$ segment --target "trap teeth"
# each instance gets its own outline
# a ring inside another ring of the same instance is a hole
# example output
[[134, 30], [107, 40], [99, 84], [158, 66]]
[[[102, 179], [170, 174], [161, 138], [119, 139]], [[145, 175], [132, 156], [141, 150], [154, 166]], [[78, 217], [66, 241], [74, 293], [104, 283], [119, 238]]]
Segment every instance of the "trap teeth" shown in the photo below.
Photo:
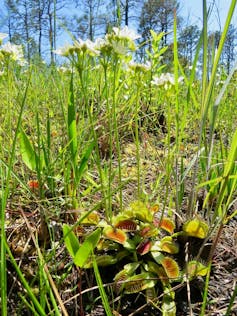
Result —
[[120, 229], [124, 231], [131, 232], [136, 231], [137, 229], [137, 223], [134, 221], [129, 219], [125, 220], [127, 219], [123, 220], [122, 220], [117, 223], [116, 223], [115, 227], [118, 229]]
[[116, 228], [110, 227], [111, 226], [104, 228], [104, 229], [103, 233], [105, 237], [118, 243], [123, 244], [125, 243], [127, 239], [127, 235], [126, 234], [123, 230]]

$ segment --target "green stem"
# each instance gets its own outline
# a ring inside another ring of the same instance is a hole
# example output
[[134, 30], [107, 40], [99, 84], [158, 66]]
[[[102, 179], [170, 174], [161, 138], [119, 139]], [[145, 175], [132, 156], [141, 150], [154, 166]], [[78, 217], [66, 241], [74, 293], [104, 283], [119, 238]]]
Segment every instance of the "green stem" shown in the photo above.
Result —
[[116, 113], [116, 103], [117, 105], [116, 98], [116, 93], [118, 82], [120, 71], [117, 57], [115, 61], [114, 76], [114, 81], [113, 102], [113, 106], [112, 110], [113, 114], [113, 129], [115, 134], [116, 146], [117, 153], [118, 157], [118, 162], [119, 182], [119, 195], [120, 209], [121, 211], [123, 207], [122, 190], [122, 179], [121, 160], [121, 154], [120, 143], [118, 127]]

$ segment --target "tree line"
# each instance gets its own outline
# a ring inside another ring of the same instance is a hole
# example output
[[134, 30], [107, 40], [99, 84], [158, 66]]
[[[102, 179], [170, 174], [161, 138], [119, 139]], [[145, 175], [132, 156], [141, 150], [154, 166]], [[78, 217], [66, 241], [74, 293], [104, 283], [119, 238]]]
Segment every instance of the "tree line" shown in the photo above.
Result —
[[[178, 28], [178, 42], [180, 59], [184, 66], [192, 63], [197, 45], [201, 34], [200, 28], [196, 25], [190, 25], [180, 13], [180, 1], [174, 0], [4, 0], [1, 12], [2, 25], [4, 25], [4, 31], [9, 34], [9, 40], [13, 43], [23, 45], [26, 57], [29, 63], [36, 59], [41, 60], [47, 56], [50, 60], [51, 65], [55, 63], [55, 59], [54, 50], [56, 49], [57, 43], [63, 32], [67, 32], [71, 37], [94, 40], [96, 38], [102, 36], [111, 30], [113, 26], [122, 26], [126, 25], [132, 28], [136, 28], [141, 35], [139, 57], [142, 61], [145, 55], [145, 49], [149, 49], [149, 44], [150, 28], [158, 33], [164, 31], [164, 35], [161, 45], [168, 46], [165, 62], [169, 63], [172, 59], [173, 14], [175, 9], [177, 14]], [[235, 59], [236, 38], [236, 28], [231, 24], [222, 55], [222, 62], [228, 73]], [[209, 46], [210, 55], [218, 47], [221, 35], [221, 30], [216, 30], [209, 33]]]

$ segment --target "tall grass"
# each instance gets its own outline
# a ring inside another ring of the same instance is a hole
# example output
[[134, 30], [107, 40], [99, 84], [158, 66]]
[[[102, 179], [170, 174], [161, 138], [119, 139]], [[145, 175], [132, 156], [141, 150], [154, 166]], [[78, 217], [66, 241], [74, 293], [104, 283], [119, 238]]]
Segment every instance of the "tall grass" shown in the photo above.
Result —
[[[7, 80], [0, 83], [7, 96], [2, 117], [1, 138], [10, 145], [5, 148], [1, 145], [0, 169], [1, 181], [1, 270], [0, 274], [1, 288], [1, 315], [7, 315], [8, 294], [7, 283], [7, 259], [11, 262], [25, 291], [21, 296], [22, 303], [33, 315], [68, 314], [55, 281], [58, 276], [52, 275], [48, 265], [51, 258], [45, 248], [53, 247], [52, 255], [59, 251], [53, 238], [59, 238], [59, 247], [63, 247], [63, 239], [56, 237], [51, 222], [70, 222], [73, 226], [67, 229], [64, 239], [67, 246], [70, 233], [84, 223], [97, 223], [95, 218], [101, 217], [102, 222], [111, 223], [114, 215], [119, 213], [127, 207], [129, 199], [161, 204], [162, 217], [167, 211], [181, 221], [196, 216], [205, 217], [211, 231], [201, 247], [212, 236], [213, 241], [208, 263], [209, 271], [203, 295], [202, 316], [206, 313], [212, 258], [224, 225], [237, 214], [231, 208], [235, 198], [236, 185], [237, 133], [228, 122], [228, 139], [232, 139], [229, 148], [221, 138], [220, 145], [215, 143], [214, 133], [219, 127], [219, 123], [230, 120], [230, 113], [223, 101], [227, 102], [225, 94], [234, 78], [234, 68], [230, 73], [221, 89], [216, 88], [216, 78], [221, 55], [237, 1], [232, 0], [218, 48], [208, 59], [208, 4], [203, 0], [203, 28], [192, 65], [191, 73], [186, 72], [179, 59], [179, 50], [177, 36], [177, 20], [174, 14], [173, 84], [156, 86], [154, 82], [166, 70], [161, 58], [168, 48], [161, 48], [162, 35], [151, 31], [150, 48], [146, 52], [146, 57], [152, 66], [147, 68], [142, 64], [130, 65], [132, 44], [114, 37], [117, 47], [102, 47], [100, 56], [78, 47], [70, 60], [72, 67], [66, 74], [54, 69], [49, 70], [41, 66], [32, 66], [29, 75], [21, 73], [23, 84], [19, 82], [16, 72], [8, 66], [6, 76]], [[16, 199], [18, 193], [24, 203], [35, 202], [40, 219], [39, 227], [33, 232], [26, 217], [22, 215], [37, 253], [37, 272], [33, 281], [28, 282], [12, 252], [5, 233], [7, 205]], [[112, 315], [108, 294], [103, 287], [103, 280], [95, 259], [96, 252], [93, 256], [93, 268], [101, 299], [107, 315]], [[81, 252], [77, 262], [81, 269], [92, 250], [96, 251], [94, 245], [85, 250], [89, 237], [82, 247], [75, 234], [72, 241]], [[198, 214], [197, 194], [200, 188], [206, 189], [202, 209]], [[202, 79], [195, 78], [196, 66], [202, 52]], [[37, 180], [39, 188], [32, 192], [27, 183], [32, 179]], [[161, 114], [165, 116], [164, 133], [157, 122]], [[226, 314], [230, 314], [236, 294], [234, 290]], [[40, 295], [34, 295], [33, 285], [39, 286]], [[190, 189], [189, 202], [184, 211], [185, 198]], [[13, 128], [14, 133], [7, 136], [7, 130]], [[215, 199], [215, 210], [210, 204]], [[218, 154], [218, 145], [223, 149]], [[83, 239], [78, 230], [78, 239]], [[180, 83], [181, 74], [185, 82]], [[118, 10], [118, 24], [121, 18]], [[127, 194], [132, 186], [132, 194]], [[147, 160], [150, 170], [146, 169]], [[221, 116], [224, 110], [227, 116]], [[51, 270], [56, 274], [53, 265]]]
[[2, 186], [1, 195], [1, 255], [0, 259], [1, 267], [0, 277], [1, 283], [1, 304], [2, 308], [1, 309], [2, 315], [7, 315], [7, 279], [6, 275], [7, 273], [6, 256], [6, 252], [9, 251], [6, 240], [5, 225], [5, 212], [10, 191], [10, 182], [15, 161], [15, 157], [17, 138], [20, 127], [21, 122], [24, 108], [26, 100], [27, 93], [30, 80], [30, 76], [25, 89], [25, 93], [22, 96], [22, 100], [20, 104], [20, 109], [17, 121], [15, 134], [12, 143], [12, 149], [9, 148], [9, 159], [7, 163], [7, 168], [4, 168], [1, 163], [1, 182]]

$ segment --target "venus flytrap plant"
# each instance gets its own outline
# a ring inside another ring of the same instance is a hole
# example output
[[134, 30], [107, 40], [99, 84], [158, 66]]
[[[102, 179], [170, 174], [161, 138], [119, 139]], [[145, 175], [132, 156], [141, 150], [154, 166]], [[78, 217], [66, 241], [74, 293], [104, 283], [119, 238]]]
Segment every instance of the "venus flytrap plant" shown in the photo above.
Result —
[[175, 293], [172, 289], [171, 282], [185, 282], [187, 276], [191, 280], [197, 276], [205, 276], [207, 269], [198, 259], [187, 262], [187, 266], [180, 268], [176, 260], [179, 255], [180, 250], [180, 246], [177, 240], [177, 236], [193, 237], [201, 239], [205, 239], [208, 235], [209, 227], [203, 220], [196, 218], [188, 221], [183, 224], [182, 230], [175, 232], [175, 223], [171, 218], [161, 215], [161, 218], [158, 217], [158, 206], [150, 207], [139, 201], [134, 201], [127, 209], [112, 217], [112, 221], [100, 220], [96, 225], [99, 227], [85, 237], [84, 243], [80, 244], [77, 237], [69, 226], [64, 225], [64, 237], [66, 246], [73, 259], [74, 263], [80, 267], [88, 269], [93, 267], [94, 263], [102, 268], [109, 265], [115, 265], [119, 267], [121, 260], [128, 262], [122, 268], [114, 277], [114, 290], [116, 294], [123, 295], [137, 293], [141, 291], [155, 291], [157, 284], [162, 283], [164, 294], [162, 305], [163, 316], [169, 308], [175, 316]]

